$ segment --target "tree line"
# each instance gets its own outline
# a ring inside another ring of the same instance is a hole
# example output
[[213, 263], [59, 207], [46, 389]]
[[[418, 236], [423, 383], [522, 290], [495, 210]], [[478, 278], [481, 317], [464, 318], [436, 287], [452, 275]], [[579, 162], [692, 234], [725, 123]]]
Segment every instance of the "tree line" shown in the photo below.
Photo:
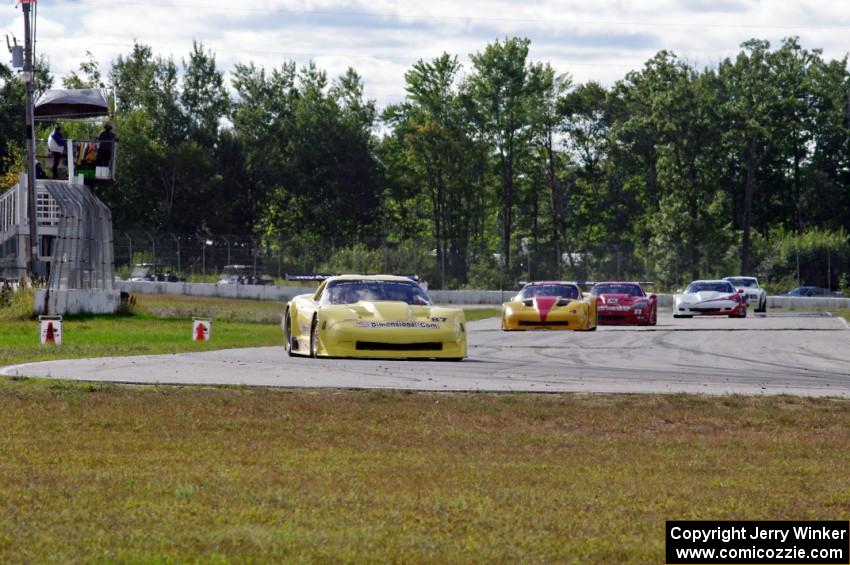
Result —
[[[612, 85], [573, 82], [570, 76], [529, 58], [529, 40], [513, 37], [493, 42], [464, 61], [453, 53], [414, 63], [405, 74], [405, 99], [382, 109], [364, 96], [364, 82], [353, 68], [333, 80], [313, 63], [300, 67], [291, 60], [267, 70], [251, 63], [235, 65], [227, 82], [211, 51], [198, 42], [181, 62], [155, 55], [150, 47], [139, 43], [112, 62], [105, 77], [91, 54], [64, 82], [65, 87], [111, 87], [115, 129], [119, 136], [118, 180], [97, 193], [111, 208], [116, 229], [147, 229], [192, 234], [217, 233], [254, 234], [270, 249], [284, 248], [294, 239], [316, 243], [331, 239], [368, 247], [419, 241], [421, 252], [435, 256], [450, 287], [507, 285], [521, 278], [578, 277], [602, 272], [649, 277], [671, 286], [689, 278], [753, 273], [787, 286], [796, 281], [845, 287], [850, 266], [850, 79], [846, 58], [830, 60], [791, 37], [775, 47], [757, 38], [743, 43], [738, 54], [712, 67], [696, 68], [670, 51], [662, 51]], [[1, 67], [0, 135], [8, 140], [0, 150], [4, 171], [11, 172], [20, 164], [23, 88], [7, 67]], [[78, 138], [97, 135], [98, 123], [66, 124]], [[46, 61], [39, 62], [39, 89], [51, 86]]]

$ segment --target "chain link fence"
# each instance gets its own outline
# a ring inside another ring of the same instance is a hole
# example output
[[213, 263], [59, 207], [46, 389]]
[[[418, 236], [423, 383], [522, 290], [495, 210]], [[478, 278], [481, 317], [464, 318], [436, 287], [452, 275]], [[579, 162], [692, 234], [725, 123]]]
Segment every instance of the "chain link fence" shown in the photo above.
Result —
[[284, 280], [287, 273], [381, 273], [414, 274], [427, 281], [431, 288], [450, 289], [468, 288], [485, 289], [512, 289], [523, 281], [549, 279], [584, 280], [650, 280], [647, 262], [635, 254], [628, 245], [590, 247], [576, 251], [561, 251], [550, 245], [536, 244], [527, 240], [518, 241], [510, 261], [510, 271], [506, 271], [504, 258], [500, 253], [487, 249], [468, 249], [461, 253], [449, 247], [443, 254], [435, 242], [426, 240], [394, 241], [379, 239], [293, 238], [273, 244], [265, 243], [256, 237], [247, 235], [192, 235], [143, 231], [114, 231], [116, 271], [125, 278], [134, 264], [149, 263], [160, 265], [164, 271], [192, 280], [210, 280], [220, 274], [226, 265], [241, 265], [249, 267], [257, 274]]
[[[389, 273], [417, 275], [433, 289], [476, 289], [511, 290], [527, 280], [577, 280], [581, 281], [630, 280], [653, 282], [652, 289], [658, 292], [673, 291], [682, 288], [695, 278], [717, 278], [739, 274], [740, 258], [734, 245], [725, 251], [705, 244], [697, 249], [671, 249], [653, 254], [628, 243], [585, 245], [577, 249], [563, 250], [551, 244], [519, 239], [513, 251], [508, 272], [502, 254], [491, 248], [469, 248], [461, 252], [450, 248], [443, 255], [434, 241], [426, 240], [395, 241], [382, 239], [294, 238], [272, 244], [250, 235], [192, 235], [161, 232], [116, 230], [113, 234], [116, 274], [126, 279], [136, 263], [159, 264], [163, 272], [198, 282], [215, 282], [227, 265], [243, 265], [254, 273], [283, 282], [287, 274], [316, 273]], [[775, 255], [768, 253], [756, 260], [753, 272], [771, 294], [779, 294], [801, 285], [812, 285], [835, 290], [850, 291], [850, 256], [815, 254], [794, 256], [782, 261], [775, 260]], [[7, 265], [1, 276], [16, 281], [22, 273], [13, 272], [14, 249], [8, 241], [0, 254], [0, 266]]]

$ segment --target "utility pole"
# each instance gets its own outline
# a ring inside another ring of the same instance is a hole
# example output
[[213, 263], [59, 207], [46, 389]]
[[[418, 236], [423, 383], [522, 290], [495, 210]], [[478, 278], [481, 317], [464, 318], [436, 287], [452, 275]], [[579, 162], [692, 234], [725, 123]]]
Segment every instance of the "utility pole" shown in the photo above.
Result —
[[27, 259], [27, 270], [31, 280], [35, 280], [36, 272], [36, 263], [38, 255], [38, 233], [37, 229], [36, 194], [35, 136], [34, 126], [33, 89], [34, 78], [30, 12], [31, 6], [37, 0], [21, 0], [25, 23], [23, 77], [26, 84], [26, 125], [27, 147], [27, 178], [29, 241], [29, 253]]

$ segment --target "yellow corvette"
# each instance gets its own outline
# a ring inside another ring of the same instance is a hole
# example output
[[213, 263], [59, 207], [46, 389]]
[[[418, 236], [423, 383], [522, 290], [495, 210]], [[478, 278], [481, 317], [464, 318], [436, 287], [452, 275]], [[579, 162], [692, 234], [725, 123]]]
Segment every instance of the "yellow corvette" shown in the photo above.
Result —
[[516, 296], [502, 305], [502, 330], [506, 331], [538, 329], [595, 331], [597, 326], [596, 296], [584, 295], [577, 284], [570, 282], [534, 282], [526, 284]]
[[467, 339], [464, 313], [462, 309], [435, 306], [425, 291], [415, 282], [405, 277], [385, 275], [345, 275], [327, 278], [314, 293], [296, 296], [287, 304], [282, 321], [285, 340], [284, 345], [289, 354], [316, 357], [424, 358], [462, 360], [467, 354]]

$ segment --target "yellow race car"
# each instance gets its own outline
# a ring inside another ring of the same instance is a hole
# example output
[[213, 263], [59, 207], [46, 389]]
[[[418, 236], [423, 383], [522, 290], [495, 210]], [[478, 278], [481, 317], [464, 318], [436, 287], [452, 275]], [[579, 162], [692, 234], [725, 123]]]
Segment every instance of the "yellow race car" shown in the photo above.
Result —
[[595, 331], [597, 326], [596, 298], [589, 295], [585, 296], [576, 283], [556, 281], [527, 283], [511, 301], [503, 304], [501, 326], [504, 331], [540, 329], [561, 330]]
[[286, 306], [282, 322], [285, 339], [284, 345], [289, 354], [316, 357], [423, 358], [460, 360], [467, 356], [467, 338], [464, 313], [462, 309], [435, 306], [425, 291], [414, 281], [405, 277], [386, 275], [343, 275], [328, 278], [320, 285], [315, 293], [296, 296]]

